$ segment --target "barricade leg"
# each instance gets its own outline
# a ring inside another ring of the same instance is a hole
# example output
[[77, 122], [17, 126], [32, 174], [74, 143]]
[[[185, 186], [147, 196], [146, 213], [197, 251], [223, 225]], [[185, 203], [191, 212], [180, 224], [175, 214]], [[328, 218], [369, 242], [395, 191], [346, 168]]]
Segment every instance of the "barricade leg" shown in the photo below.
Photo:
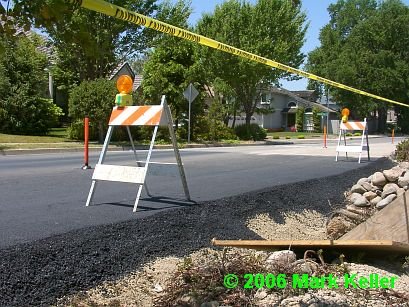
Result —
[[172, 123], [173, 123], [172, 116], [168, 105], [166, 104], [164, 108], [165, 111], [168, 118], [168, 126], [174, 150], [174, 152], [177, 162], [181, 179], [186, 199], [190, 201], [191, 200], [189, 191], [185, 174], [179, 150], [178, 149], [177, 142]]
[[[113, 130], [113, 126], [109, 126], [106, 137], [104, 143], [97, 165], [103, 163], [105, 159], [105, 157], [108, 147], [112, 134]], [[87, 206], [89, 206], [90, 205], [95, 191], [96, 185], [96, 180], [92, 180], [92, 182], [87, 200], [86, 205]]]
[[[140, 164], [139, 161], [134, 144], [130, 130], [129, 126], [126, 126], [126, 128], [131, 144], [134, 154], [137, 164], [138, 168], [139, 167], [141, 166], [141, 162]], [[146, 177], [145, 179], [145, 184], [144, 182], [145, 188], [145, 190], [148, 196], [152, 196], [150, 192], [149, 191], [148, 187], [146, 183]]]
[[138, 203], [140, 198], [143, 186], [142, 184], [140, 185], [139, 185], [136, 198], [133, 209], [133, 212], [136, 212]]

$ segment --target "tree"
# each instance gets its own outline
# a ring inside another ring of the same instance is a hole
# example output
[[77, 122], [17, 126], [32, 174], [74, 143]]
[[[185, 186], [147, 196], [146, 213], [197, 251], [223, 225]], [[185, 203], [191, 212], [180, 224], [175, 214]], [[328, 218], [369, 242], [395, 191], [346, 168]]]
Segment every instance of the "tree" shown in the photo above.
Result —
[[[152, 103], [159, 103], [161, 95], [166, 95], [167, 100], [175, 116], [176, 128], [181, 119], [186, 119], [188, 111], [188, 103], [183, 94], [183, 93], [191, 81], [197, 88], [201, 89], [200, 74], [200, 69], [196, 51], [197, 47], [191, 42], [178, 38], [165, 35], [161, 35], [156, 38], [152, 52], [148, 54], [148, 59], [144, 64], [142, 85], [145, 98]], [[191, 12], [189, 5], [186, 1], [180, 0], [174, 6], [169, 2], [164, 2], [161, 7], [161, 15], [165, 15], [167, 20], [170, 20], [173, 25], [185, 28], [187, 28], [187, 21]], [[203, 106], [199, 103], [200, 97], [192, 104], [192, 124], [196, 115], [203, 111]], [[194, 126], [191, 130], [194, 131]]]
[[0, 58], [0, 130], [3, 132], [17, 134], [46, 134], [50, 128], [57, 124], [57, 120], [61, 113], [61, 109], [54, 105], [47, 97], [48, 80], [48, 76], [45, 70], [47, 66], [47, 60], [44, 54], [43, 54], [36, 49], [41, 43], [41, 39], [33, 33], [30, 38], [23, 36], [15, 37], [12, 39], [5, 39], [3, 35], [2, 43], [4, 47], [4, 57]]
[[[305, 14], [300, 11], [300, 7], [289, 1], [271, 0], [259, 0], [254, 6], [247, 1], [229, 0], [216, 7], [214, 13], [204, 15], [197, 25], [198, 33], [252, 53], [267, 57], [294, 67], [298, 67], [303, 62], [304, 55], [299, 51], [304, 42], [305, 28]], [[230, 88], [236, 100], [246, 114], [246, 125], [250, 124], [251, 117], [255, 111], [257, 106], [256, 98], [260, 84], [278, 84], [279, 79], [284, 77], [291, 78], [288, 73], [271, 67], [216, 50], [201, 48], [202, 65], [206, 65], [207, 76], [210, 83], [217, 78], [223, 80]]]
[[111, 112], [115, 104], [115, 96], [117, 92], [114, 82], [106, 79], [98, 79], [91, 81], [84, 81], [78, 86], [72, 89], [70, 93], [69, 104], [69, 115], [74, 121], [82, 120], [87, 116], [89, 117], [90, 121], [97, 124], [99, 138], [99, 142], [102, 143], [104, 139], [105, 129], [107, 123]]
[[[409, 58], [408, 54], [409, 42], [404, 38], [409, 37], [409, 8], [400, 1], [396, 0], [388, 0], [380, 3], [370, 0], [349, 0], [340, 1], [329, 7], [331, 18], [330, 23], [321, 30], [320, 36], [321, 46], [309, 54], [308, 69], [312, 72], [342, 83], [385, 97], [403, 102], [408, 101], [408, 94]], [[378, 130], [383, 133], [386, 128], [386, 112], [391, 106], [368, 97], [335, 88], [331, 88], [331, 95], [344, 106], [350, 108], [353, 115], [360, 117], [367, 117], [376, 112], [378, 116]]]
[[[52, 43], [57, 56], [52, 71], [55, 85], [59, 93], [59, 97], [68, 97], [69, 90], [83, 80], [91, 80], [108, 77], [116, 65], [125, 59], [129, 60], [143, 52], [150, 47], [150, 43], [156, 33], [152, 30], [102, 14], [78, 7], [78, 5], [65, 0], [35, 0], [31, 1], [15, 0], [13, 7], [8, 9], [8, 14], [17, 24], [27, 26], [33, 25], [46, 32]], [[132, 11], [137, 11], [145, 15], [154, 16], [157, 9], [156, 0], [139, 1], [135, 0], [109, 0], [108, 2], [124, 7]]]

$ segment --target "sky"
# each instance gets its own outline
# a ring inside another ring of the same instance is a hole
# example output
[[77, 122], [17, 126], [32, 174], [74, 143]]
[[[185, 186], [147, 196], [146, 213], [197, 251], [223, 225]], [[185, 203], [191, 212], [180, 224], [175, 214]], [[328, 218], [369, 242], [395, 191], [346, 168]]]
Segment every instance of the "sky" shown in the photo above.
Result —
[[[320, 45], [319, 36], [320, 29], [329, 22], [329, 15], [327, 9], [330, 4], [338, 2], [335, 0], [302, 0], [302, 10], [306, 13], [309, 24], [306, 35], [306, 41], [301, 51], [306, 55]], [[195, 24], [197, 20], [201, 17], [203, 13], [212, 13], [216, 5], [224, 2], [224, 0], [191, 0], [193, 12], [189, 20], [190, 24]], [[283, 87], [289, 90], [305, 90], [308, 82], [306, 78], [302, 78], [301, 80], [293, 81], [289, 82], [284, 80], [281, 83]], [[409, 0], [404, 0], [404, 4], [409, 4]], [[249, 0], [254, 3], [256, 0]], [[264, 56], [261, 53], [260, 56]]]

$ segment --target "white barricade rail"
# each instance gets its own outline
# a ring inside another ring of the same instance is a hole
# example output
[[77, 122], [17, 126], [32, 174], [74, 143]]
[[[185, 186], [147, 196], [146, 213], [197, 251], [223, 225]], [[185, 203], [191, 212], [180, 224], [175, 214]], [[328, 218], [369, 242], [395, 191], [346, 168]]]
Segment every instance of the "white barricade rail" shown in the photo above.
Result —
[[[173, 128], [173, 122], [170, 110], [165, 100], [165, 96], [162, 96], [161, 105], [149, 106], [138, 106], [114, 107], [109, 122], [109, 126], [101, 153], [92, 177], [92, 182], [86, 204], [86, 206], [90, 206], [96, 187], [97, 181], [108, 181], [138, 184], [139, 185], [133, 210], [135, 213], [144, 185], [148, 196], [150, 194], [145, 181], [147, 174], [175, 175], [175, 167], [177, 166], [187, 200], [190, 200], [190, 196], [182, 162]], [[135, 157], [137, 166], [130, 166], [112, 165], [104, 164], [106, 153], [115, 126], [125, 126], [130, 140]], [[176, 163], [167, 163], [151, 162], [150, 160], [157, 132], [159, 126], [164, 126], [168, 126], [176, 159]], [[154, 129], [146, 161], [138, 161], [138, 159], [129, 126], [154, 126]], [[149, 169], [150, 164], [155, 167]]]
[[[339, 132], [339, 136], [336, 151], [336, 161], [338, 161], [338, 157], [340, 152], [345, 152], [347, 160], [348, 158], [348, 152], [353, 153], [359, 153], [358, 163], [360, 163], [362, 154], [363, 151], [367, 151], [368, 161], [370, 160], [369, 146], [367, 126], [366, 117], [363, 122], [344, 122], [346, 123], [341, 122]], [[360, 145], [347, 145], [346, 136], [347, 131], [361, 131], [361, 136]], [[341, 141], [342, 135], [344, 140], [344, 145], [341, 145]], [[366, 141], [366, 145], [364, 145], [364, 138]]]

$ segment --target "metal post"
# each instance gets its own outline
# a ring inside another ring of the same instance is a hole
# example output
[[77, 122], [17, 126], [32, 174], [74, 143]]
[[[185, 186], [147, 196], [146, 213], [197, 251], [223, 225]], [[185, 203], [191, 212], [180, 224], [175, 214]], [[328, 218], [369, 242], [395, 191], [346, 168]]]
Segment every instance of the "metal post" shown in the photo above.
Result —
[[328, 133], [329, 127], [329, 89], [327, 86], [326, 93], [326, 100], [327, 112], [327, 116], [326, 121], [327, 121], [326, 125], [327, 129], [327, 133]]
[[82, 167], [83, 170], [90, 169], [92, 168], [89, 165], [89, 119], [90, 118], [86, 117], [84, 119], [84, 164]]
[[188, 113], [189, 111], [188, 118], [188, 145], [190, 142], [190, 137], [191, 131], [190, 133], [191, 127], [191, 111], [192, 95], [192, 86], [189, 86], [189, 109]]

